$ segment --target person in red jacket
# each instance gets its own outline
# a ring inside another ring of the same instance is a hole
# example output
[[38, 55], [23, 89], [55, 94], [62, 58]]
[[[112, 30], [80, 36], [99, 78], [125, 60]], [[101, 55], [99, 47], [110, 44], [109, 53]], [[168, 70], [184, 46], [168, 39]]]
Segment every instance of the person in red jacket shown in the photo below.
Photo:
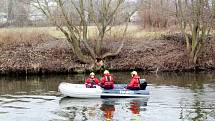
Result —
[[139, 90], [140, 88], [140, 75], [139, 77], [136, 71], [133, 71], [131, 74], [132, 78], [130, 82], [127, 87], [127, 89], [135, 90]]
[[107, 69], [106, 71], [105, 69], [104, 74], [101, 81], [101, 87], [105, 89], [113, 89], [114, 87], [114, 80], [112, 76]]
[[90, 73], [90, 75], [86, 81], [85, 84], [87, 88], [96, 88], [96, 85], [99, 85], [99, 81], [100, 82], [98, 78], [96, 78], [94, 73], [92, 73], [94, 72]]

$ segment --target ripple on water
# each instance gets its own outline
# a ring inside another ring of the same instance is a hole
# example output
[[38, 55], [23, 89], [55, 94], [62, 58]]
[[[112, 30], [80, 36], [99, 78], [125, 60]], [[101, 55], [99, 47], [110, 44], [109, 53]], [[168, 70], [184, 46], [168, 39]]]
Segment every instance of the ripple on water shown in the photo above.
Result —
[[0, 115], [3, 114], [9, 113], [10, 112], [6, 112], [0, 111]]
[[1, 106], [4, 108], [8, 108], [21, 109], [31, 109], [26, 107], [13, 106]]

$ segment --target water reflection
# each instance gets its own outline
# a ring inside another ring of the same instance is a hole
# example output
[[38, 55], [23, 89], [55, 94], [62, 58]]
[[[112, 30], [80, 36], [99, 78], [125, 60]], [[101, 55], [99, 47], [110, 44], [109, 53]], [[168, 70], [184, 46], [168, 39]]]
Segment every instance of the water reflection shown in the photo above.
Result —
[[107, 100], [103, 101], [103, 103], [101, 105], [100, 110], [104, 112], [103, 113], [105, 120], [107, 120], [108, 121], [113, 119], [113, 114], [115, 110], [115, 108], [114, 101], [108, 101]]
[[[142, 74], [142, 76], [145, 75], [144, 76], [149, 82], [150, 83], [155, 85], [156, 86], [162, 85], [169, 86], [177, 86], [191, 89], [194, 88], [199, 88], [194, 86], [202, 86], [198, 84], [210, 84], [212, 83], [214, 87], [215, 85], [215, 72], [203, 72], [199, 73], [183, 72], [175, 73], [165, 72], [167, 73], [152, 74]], [[200, 88], [202, 87], [198, 87]]]
[[139, 100], [134, 99], [134, 101], [133, 99], [130, 103], [130, 108], [129, 108], [131, 111], [133, 115], [132, 116], [131, 121], [141, 121], [141, 117], [139, 116], [141, 116], [141, 112], [146, 111], [147, 101]]
[[[62, 81], [72, 83], [80, 83], [84, 82], [84, 80], [85, 76], [83, 74], [79, 74], [77, 75], [61, 75], [55, 76], [57, 75], [36, 76], [24, 76], [18, 77], [20, 76], [4, 77], [0, 77], [0, 94], [14, 94], [19, 95], [28, 94], [33, 95], [31, 94], [40, 95], [45, 95], [43, 94], [50, 95], [55, 95], [57, 90], [58, 90], [58, 86]], [[46, 93], [48, 92], [49, 94]]]
[[[71, 98], [65, 97], [67, 98], [62, 98], [59, 103], [61, 108], [66, 114], [69, 117], [73, 117], [68, 119], [73, 120], [104, 120], [108, 121], [115, 120], [123, 120], [127, 121], [129, 119], [133, 121], [141, 121], [142, 118], [140, 113], [146, 111], [146, 108], [148, 99], [77, 99]], [[79, 112], [83, 112], [80, 115]], [[82, 117], [82, 119], [79, 118]]]
[[[76, 74], [74, 75], [57, 75], [35, 76], [21, 76], [4, 77], [0, 77], [0, 94], [43, 94], [47, 92], [54, 91], [56, 92], [58, 90], [57, 88], [60, 82], [64, 82], [77, 83], [82, 83], [86, 82], [84, 81], [88, 76], [88, 74]], [[215, 89], [215, 73], [210, 72], [212, 73], [167, 73], [153, 74], [149, 73], [149, 74], [140, 73], [140, 76], [146, 78], [147, 81], [154, 86], [164, 85], [167, 86], [173, 86], [182, 87], [186, 89], [190, 89], [192, 90], [204, 88], [204, 85], [208, 84], [208, 87]], [[116, 83], [128, 83], [130, 80], [130, 73], [128, 72], [119, 72], [117, 73], [113, 73]]]
[[[192, 94], [193, 94], [191, 99], [190, 100], [192, 101], [185, 101], [183, 105], [182, 103], [181, 109], [182, 107], [181, 114], [181, 119], [185, 120], [194, 121], [207, 121], [214, 120], [215, 110], [215, 106], [214, 102], [215, 102], [213, 99], [215, 95], [212, 93], [213, 96], [211, 97], [205, 95], [208, 95], [208, 90], [206, 90], [208, 85], [206, 85], [200, 81], [196, 80], [190, 87]], [[209, 93], [210, 95], [210, 92]]]

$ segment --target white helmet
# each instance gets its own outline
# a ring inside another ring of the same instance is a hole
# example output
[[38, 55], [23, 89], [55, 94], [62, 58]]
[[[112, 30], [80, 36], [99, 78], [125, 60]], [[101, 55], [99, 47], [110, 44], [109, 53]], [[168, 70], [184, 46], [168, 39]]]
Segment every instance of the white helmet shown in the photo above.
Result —
[[109, 72], [110, 71], [106, 70], [105, 69], [104, 74], [109, 74]]
[[132, 75], [137, 75], [137, 72], [136, 71], [132, 71], [131, 74]]
[[90, 76], [95, 76], [95, 74], [96, 73], [92, 72], [91, 71]]

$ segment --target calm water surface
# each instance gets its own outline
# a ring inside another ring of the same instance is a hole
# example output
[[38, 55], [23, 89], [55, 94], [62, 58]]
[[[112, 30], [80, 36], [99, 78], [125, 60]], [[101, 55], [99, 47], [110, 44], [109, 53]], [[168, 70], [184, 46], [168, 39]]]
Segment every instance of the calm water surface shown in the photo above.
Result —
[[[64, 81], [74, 83], [83, 83], [86, 75], [64, 75], [58, 76], [54, 75], [22, 77], [18, 76], [14, 77], [0, 77], [0, 121], [98, 121], [110, 120], [117, 121], [215, 121], [215, 73], [210, 73], [173, 73], [151, 74], [144, 74], [144, 78], [151, 84], [147, 87], [150, 91], [150, 98], [148, 99], [83, 99], [65, 98], [59, 94], [57, 87], [59, 83]], [[123, 72], [121, 73], [113, 73], [118, 83], [129, 83], [129, 72]], [[141, 74], [142, 78], [143, 74]]]

